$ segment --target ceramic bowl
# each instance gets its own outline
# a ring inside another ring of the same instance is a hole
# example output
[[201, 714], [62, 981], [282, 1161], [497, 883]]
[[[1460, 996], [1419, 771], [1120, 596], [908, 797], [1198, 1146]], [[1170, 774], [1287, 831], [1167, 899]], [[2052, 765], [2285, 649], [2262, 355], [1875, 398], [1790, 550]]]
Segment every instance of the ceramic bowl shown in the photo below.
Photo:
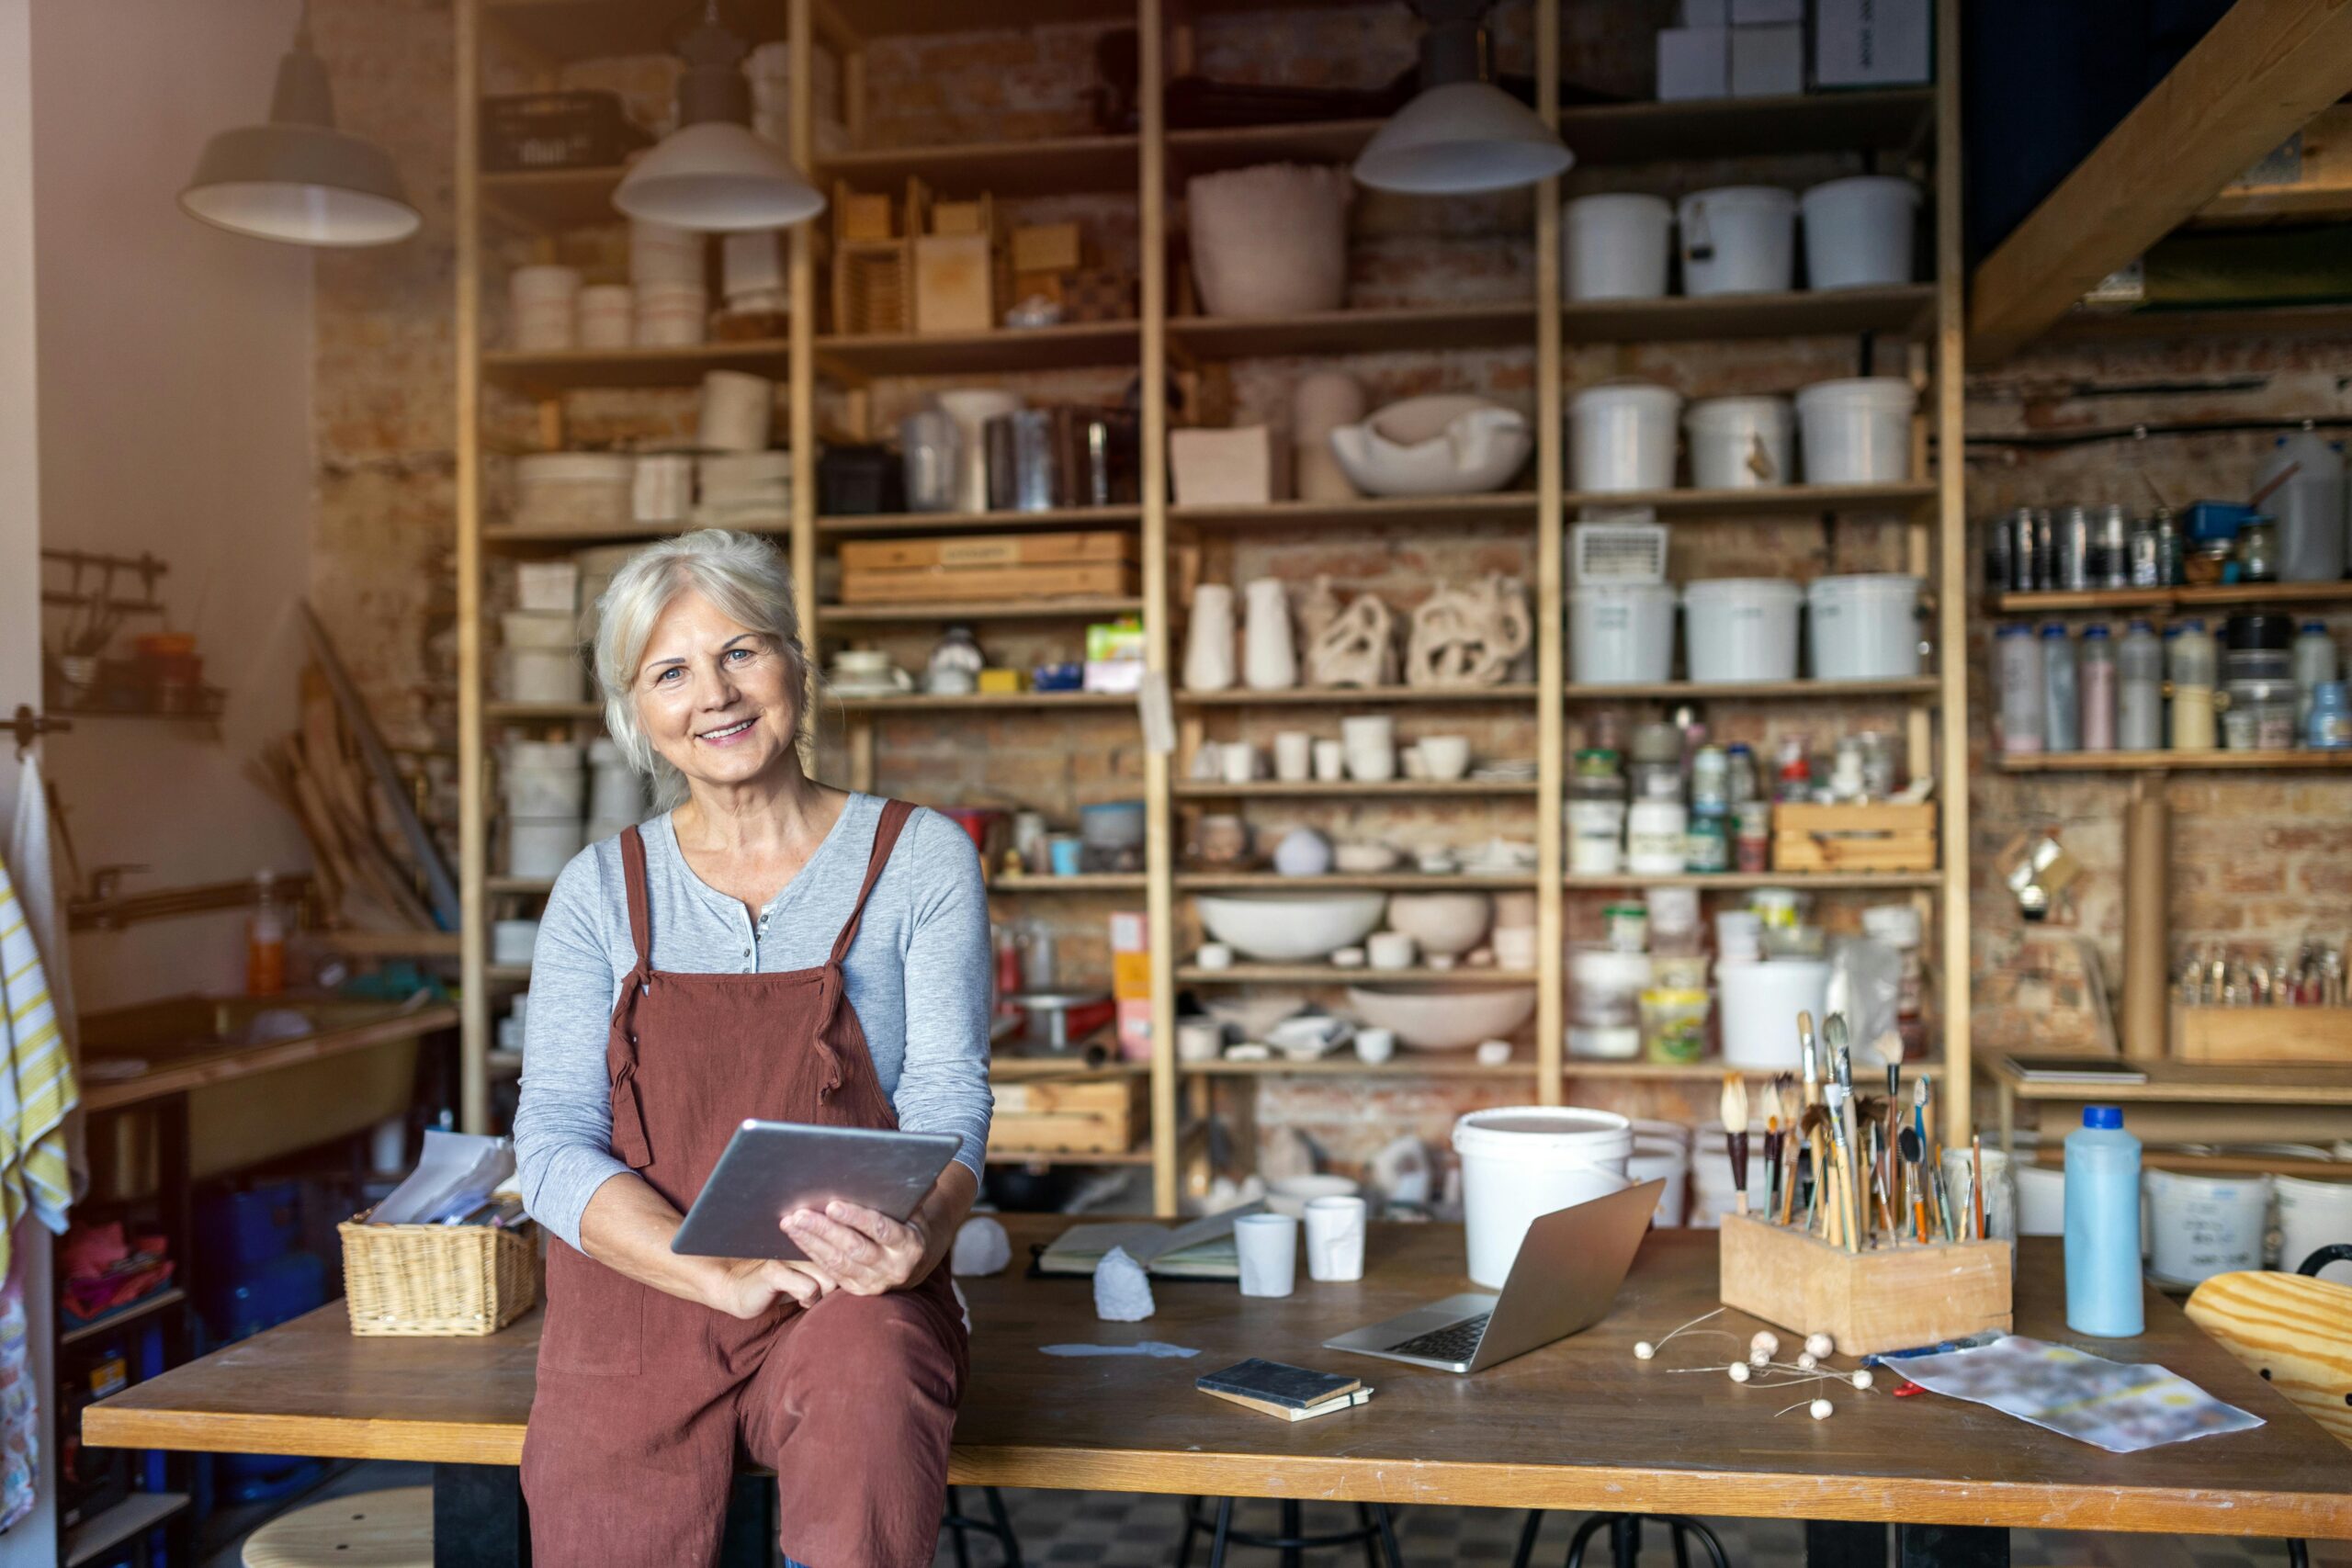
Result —
[[1531, 986], [1420, 988], [1389, 991], [1351, 986], [1347, 992], [1347, 1006], [1363, 1025], [1391, 1030], [1405, 1047], [1438, 1051], [1467, 1050], [1490, 1038], [1509, 1036], [1523, 1025], [1535, 1010], [1536, 992]]
[[1350, 1179], [1334, 1175], [1317, 1173], [1277, 1179], [1268, 1184], [1267, 1206], [1272, 1213], [1303, 1218], [1306, 1204], [1313, 1199], [1330, 1197], [1355, 1197], [1361, 1194], [1361, 1184]]
[[1272, 963], [1294, 963], [1320, 959], [1337, 949], [1359, 942], [1379, 925], [1388, 897], [1378, 891], [1351, 891], [1314, 895], [1199, 894], [1193, 897], [1197, 912], [1211, 935], [1250, 958]]
[[1389, 900], [1386, 921], [1391, 929], [1412, 935], [1423, 953], [1433, 954], [1462, 954], [1476, 947], [1489, 927], [1492, 907], [1491, 896], [1477, 892], [1396, 893]]
[[1207, 997], [1202, 1006], [1210, 1018], [1233, 1029], [1244, 1041], [1262, 1041], [1283, 1021], [1303, 1012], [1309, 1003], [1303, 991], [1253, 991], [1245, 993], [1227, 992]]
[[1355, 874], [1374, 874], [1388, 871], [1396, 866], [1401, 858], [1399, 852], [1390, 845], [1374, 841], [1343, 840], [1333, 845], [1334, 865], [1339, 872]]
[[1534, 443], [1532, 426], [1524, 414], [1468, 394], [1436, 394], [1392, 403], [1360, 423], [1336, 427], [1327, 438], [1334, 457], [1352, 484], [1371, 495], [1464, 494], [1494, 491], [1508, 483], [1524, 465]]

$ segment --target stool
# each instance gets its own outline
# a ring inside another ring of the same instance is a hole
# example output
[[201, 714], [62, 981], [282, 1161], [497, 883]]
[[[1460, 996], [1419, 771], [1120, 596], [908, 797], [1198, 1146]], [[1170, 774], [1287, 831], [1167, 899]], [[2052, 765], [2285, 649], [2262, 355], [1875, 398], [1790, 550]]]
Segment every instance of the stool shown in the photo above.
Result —
[[434, 1515], [431, 1487], [414, 1486], [353, 1494], [327, 1499], [286, 1512], [254, 1530], [245, 1541], [241, 1555], [244, 1568], [432, 1568], [434, 1558]]
[[991, 1485], [981, 1489], [989, 1515], [985, 1521], [964, 1513], [958, 1487], [949, 1486], [946, 1495], [946, 1509], [941, 1527], [949, 1531], [957, 1568], [970, 1568], [967, 1533], [976, 1531], [997, 1540], [1004, 1555], [1004, 1568], [1023, 1568], [1020, 1549], [999, 1489]]
[[[1729, 1568], [1719, 1540], [1708, 1526], [1689, 1517], [1637, 1514], [1596, 1514], [1584, 1520], [1571, 1539], [1564, 1568], [1582, 1568], [1586, 1550], [1592, 1537], [1604, 1528], [1610, 1530], [1611, 1568], [1636, 1568], [1641, 1549], [1642, 1523], [1652, 1519], [1668, 1527], [1677, 1568], [1690, 1568], [1689, 1540], [1695, 1537], [1704, 1548], [1714, 1568]], [[1536, 1508], [1529, 1512], [1511, 1568], [1528, 1568], [1544, 1512]]]
[[1228, 1497], [1218, 1499], [1213, 1520], [1204, 1517], [1205, 1498], [1188, 1498], [1176, 1568], [1188, 1568], [1195, 1533], [1206, 1531], [1213, 1536], [1209, 1568], [1224, 1568], [1229, 1544], [1280, 1551], [1283, 1568], [1299, 1568], [1304, 1551], [1362, 1543], [1368, 1568], [1404, 1568], [1389, 1509], [1383, 1504], [1356, 1504], [1360, 1523], [1356, 1529], [1313, 1536], [1302, 1535], [1302, 1506], [1296, 1500], [1282, 1499], [1280, 1533], [1271, 1535], [1234, 1529], [1231, 1521], [1236, 1499]]

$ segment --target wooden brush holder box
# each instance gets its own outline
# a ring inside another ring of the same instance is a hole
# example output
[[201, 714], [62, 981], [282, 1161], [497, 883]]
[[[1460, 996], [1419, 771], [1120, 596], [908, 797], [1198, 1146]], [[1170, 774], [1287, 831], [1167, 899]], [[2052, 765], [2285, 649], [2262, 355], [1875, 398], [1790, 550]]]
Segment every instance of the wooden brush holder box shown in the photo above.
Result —
[[1797, 1227], [1778, 1225], [1734, 1213], [1723, 1217], [1720, 1247], [1720, 1293], [1724, 1304], [1798, 1334], [1829, 1333], [1840, 1355], [1858, 1356], [1921, 1347], [1985, 1331], [2007, 1332], [2012, 1326], [2013, 1243], [2000, 1239], [1909, 1245], [1850, 1253]]

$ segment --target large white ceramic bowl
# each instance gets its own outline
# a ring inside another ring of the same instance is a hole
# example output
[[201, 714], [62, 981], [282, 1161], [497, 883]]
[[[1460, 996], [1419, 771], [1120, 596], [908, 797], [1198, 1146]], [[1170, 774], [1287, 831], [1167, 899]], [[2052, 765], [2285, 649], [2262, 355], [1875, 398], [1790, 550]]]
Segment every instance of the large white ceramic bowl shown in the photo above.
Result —
[[1484, 892], [1415, 892], [1392, 895], [1386, 914], [1389, 928], [1412, 936], [1424, 953], [1459, 955], [1476, 948], [1490, 928], [1492, 897]]
[[1423, 1050], [1465, 1050], [1492, 1038], [1507, 1038], [1529, 1020], [1536, 1008], [1536, 992], [1531, 986], [1378, 990], [1351, 987], [1347, 993], [1347, 1007], [1362, 1025], [1392, 1030], [1405, 1046]]
[[1194, 905], [1210, 936], [1249, 957], [1270, 963], [1295, 963], [1323, 958], [1338, 949], [1359, 942], [1379, 925], [1387, 896], [1375, 890], [1321, 894], [1195, 894]]
[[1333, 455], [1351, 482], [1371, 495], [1461, 494], [1490, 491], [1508, 482], [1524, 464], [1533, 444], [1531, 423], [1518, 412], [1468, 394], [1434, 394], [1389, 404], [1362, 423], [1331, 429], [1327, 439]]

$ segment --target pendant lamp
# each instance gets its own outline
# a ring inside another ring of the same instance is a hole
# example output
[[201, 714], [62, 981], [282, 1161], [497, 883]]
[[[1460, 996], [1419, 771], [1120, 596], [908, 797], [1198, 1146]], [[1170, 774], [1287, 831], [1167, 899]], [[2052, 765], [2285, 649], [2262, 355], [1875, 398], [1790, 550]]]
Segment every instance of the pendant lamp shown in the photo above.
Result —
[[324, 63], [312, 50], [306, 5], [290, 50], [280, 59], [269, 122], [221, 130], [208, 141], [190, 184], [177, 197], [184, 210], [200, 220], [237, 233], [277, 242], [319, 247], [368, 247], [401, 241], [418, 230], [422, 216], [409, 201], [390, 155], [374, 142], [335, 130], [332, 85]]
[[683, 40], [678, 52], [686, 65], [677, 86], [678, 128], [633, 164], [614, 193], [615, 207], [629, 217], [694, 231], [729, 231], [769, 230], [803, 222], [823, 210], [826, 199], [780, 148], [751, 130], [751, 86], [739, 66], [746, 45], [720, 23], [717, 0], [709, 0], [703, 21]]
[[1467, 194], [1523, 186], [1563, 173], [1574, 163], [1573, 154], [1531, 109], [1485, 79], [1486, 38], [1482, 20], [1491, 0], [1413, 0], [1425, 23], [1420, 68], [1421, 91], [1375, 132], [1352, 167], [1355, 180], [1371, 188], [1417, 195]]

